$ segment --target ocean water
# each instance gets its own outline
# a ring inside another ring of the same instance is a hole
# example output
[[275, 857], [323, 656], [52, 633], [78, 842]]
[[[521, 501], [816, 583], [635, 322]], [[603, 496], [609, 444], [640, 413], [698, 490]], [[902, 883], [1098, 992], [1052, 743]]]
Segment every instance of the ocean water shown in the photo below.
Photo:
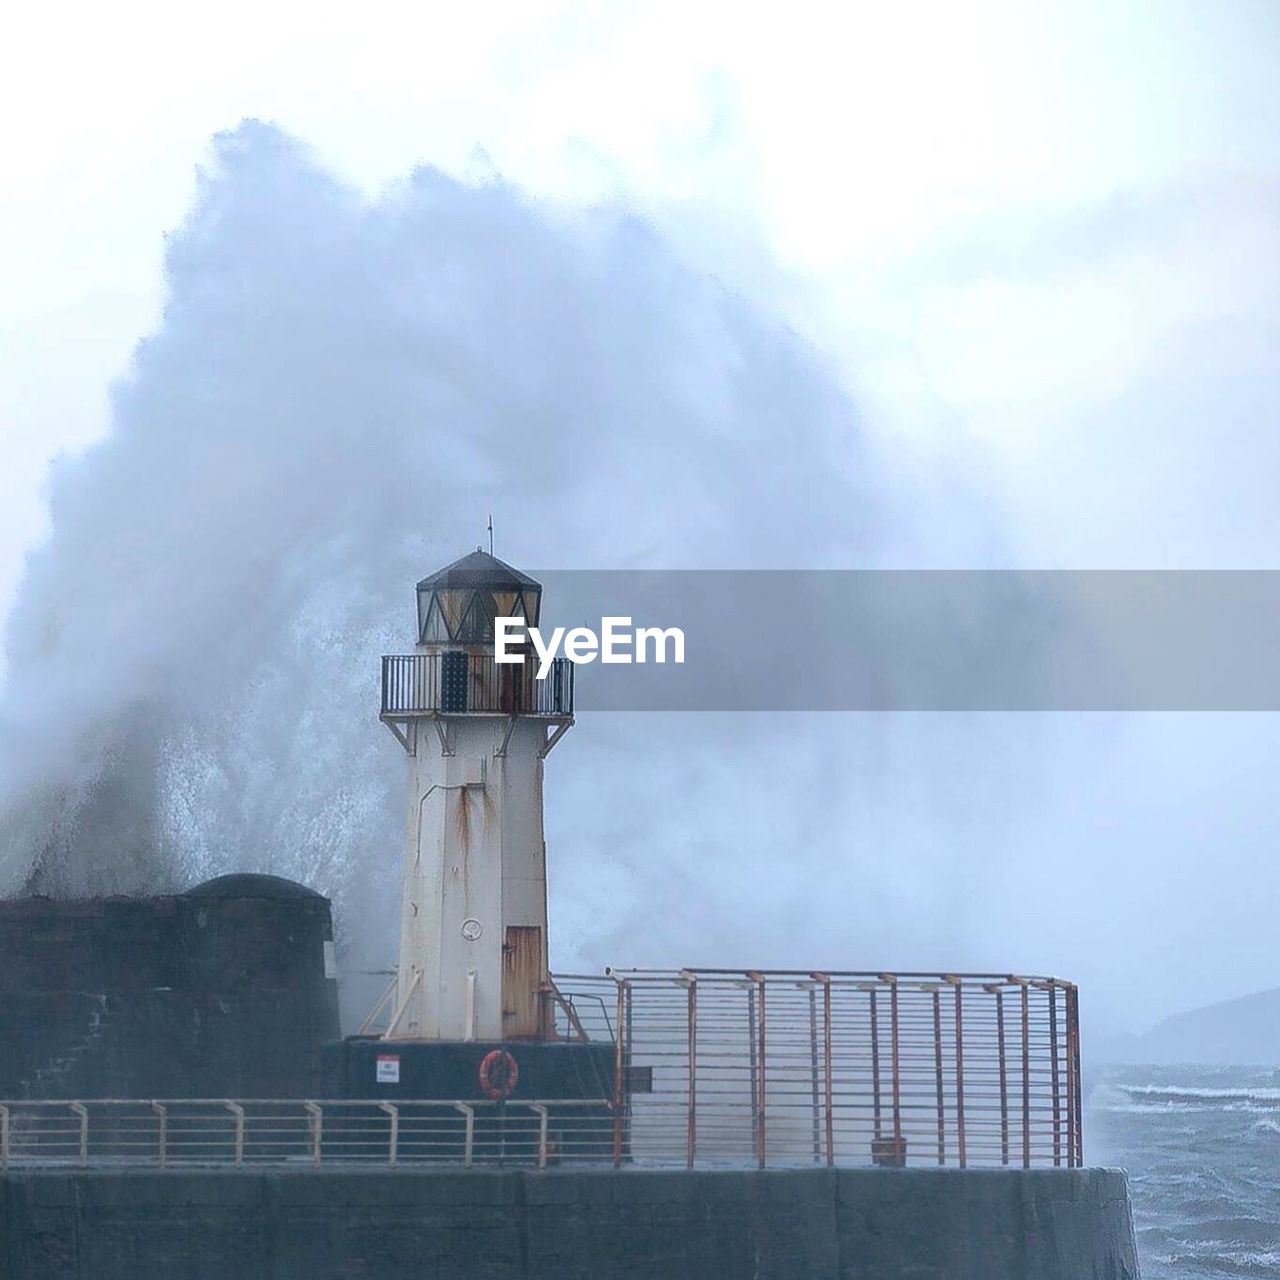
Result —
[[1184, 1067], [1113, 1068], [1095, 1077], [1086, 1099], [1085, 1162], [1121, 1166], [1129, 1170], [1143, 1280], [1218, 1280], [1222, 1277], [1280, 1277], [1280, 1068]]

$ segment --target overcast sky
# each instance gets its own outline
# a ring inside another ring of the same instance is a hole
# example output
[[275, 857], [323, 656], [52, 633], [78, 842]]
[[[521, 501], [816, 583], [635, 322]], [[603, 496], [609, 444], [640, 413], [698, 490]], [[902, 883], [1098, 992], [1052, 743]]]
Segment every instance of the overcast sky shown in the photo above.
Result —
[[1036, 566], [1273, 565], [1276, 555], [1274, 399], [1280, 79], [1274, 73], [1280, 14], [1271, 3], [789, 6], [784, 24], [733, 6], [489, 5], [486, 19], [453, 5], [367, 5], [356, 23], [348, 5], [248, 5], [231, 2], [214, 13], [157, 5], [23, 6], [0, 53], [6, 143], [1, 174], [0, 428], [4, 433], [0, 599], [11, 590], [23, 548], [40, 533], [40, 476], [51, 453], [79, 447], [106, 428], [104, 388], [159, 312], [163, 235], [182, 219], [210, 134], [252, 114], [281, 123], [351, 180], [373, 192], [425, 160], [463, 175], [489, 163], [539, 196], [571, 202], [623, 196], [682, 234], [705, 262], [740, 285], [768, 291], [815, 340], [837, 352], [849, 383], [905, 442], [979, 472], [1016, 530], [1012, 558]]
[[[45, 484], [51, 458], [79, 452], [109, 429], [108, 388], [162, 317], [164, 238], [186, 218], [213, 135], [251, 116], [277, 123], [339, 178], [373, 198], [424, 162], [471, 182], [495, 171], [553, 210], [624, 206], [652, 222], [686, 263], [786, 320], [828, 359], [893, 475], [907, 477], [918, 495], [914, 524], [880, 556], [895, 564], [1103, 568], [1280, 567], [1280, 394], [1280, 8], [1270, 3], [806, 5], [756, 11], [736, 5], [423, 6], [232, 3], [201, 11], [174, 5], [24, 6], [0, 47], [0, 568], [0, 611], [15, 595], [25, 552], [46, 534]], [[1275, 724], [1267, 717], [1131, 722], [1064, 717], [1036, 729], [1043, 794], [1034, 814], [993, 822], [990, 838], [1018, 858], [1064, 867], [1071, 896], [1093, 897], [1087, 936], [1113, 939], [1136, 913], [1160, 918], [1114, 966], [1061, 951], [1118, 1025], [1274, 983]], [[1004, 929], [986, 896], [963, 911], [975, 929]], [[1137, 971], [1175, 964], [1151, 1001]], [[1044, 911], [1051, 875], [1026, 890], [1029, 911]], [[956, 520], [953, 494], [984, 518]]]

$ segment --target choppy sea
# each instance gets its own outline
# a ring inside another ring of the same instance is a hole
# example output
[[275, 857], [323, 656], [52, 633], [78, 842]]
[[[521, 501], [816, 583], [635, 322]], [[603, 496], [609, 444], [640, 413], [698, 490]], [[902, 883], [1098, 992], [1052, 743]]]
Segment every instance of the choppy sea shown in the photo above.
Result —
[[1086, 1163], [1122, 1166], [1129, 1170], [1143, 1280], [1218, 1280], [1222, 1277], [1280, 1277], [1280, 1068], [1184, 1067], [1113, 1068], [1095, 1076], [1086, 1100]]

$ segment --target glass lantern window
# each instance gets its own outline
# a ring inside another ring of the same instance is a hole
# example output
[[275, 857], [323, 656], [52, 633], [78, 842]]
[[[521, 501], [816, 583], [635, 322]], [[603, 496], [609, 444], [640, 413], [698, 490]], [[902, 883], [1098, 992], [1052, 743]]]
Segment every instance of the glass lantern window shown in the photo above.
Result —
[[429, 598], [429, 603], [426, 617], [420, 632], [420, 643], [440, 643], [447, 642], [450, 638], [439, 604], [433, 593]]
[[506, 617], [519, 617], [524, 615], [523, 602], [519, 591], [494, 591], [493, 596], [497, 616]]
[[469, 608], [455, 637], [460, 641], [472, 643], [491, 641], [494, 633], [494, 618], [497, 613], [493, 593], [477, 590], [473, 595]]
[[463, 619], [475, 593], [471, 589], [447, 588], [438, 590], [435, 594], [443, 615], [450, 638], [458, 638]]

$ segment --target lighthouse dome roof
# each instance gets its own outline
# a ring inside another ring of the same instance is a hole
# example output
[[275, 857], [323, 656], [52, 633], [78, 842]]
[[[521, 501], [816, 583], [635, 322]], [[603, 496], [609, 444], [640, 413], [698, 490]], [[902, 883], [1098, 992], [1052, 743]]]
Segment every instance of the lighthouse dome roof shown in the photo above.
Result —
[[538, 588], [540, 584], [530, 577], [481, 549], [477, 549], [418, 582], [418, 591], [427, 591], [440, 588], [467, 588], [508, 589]]

